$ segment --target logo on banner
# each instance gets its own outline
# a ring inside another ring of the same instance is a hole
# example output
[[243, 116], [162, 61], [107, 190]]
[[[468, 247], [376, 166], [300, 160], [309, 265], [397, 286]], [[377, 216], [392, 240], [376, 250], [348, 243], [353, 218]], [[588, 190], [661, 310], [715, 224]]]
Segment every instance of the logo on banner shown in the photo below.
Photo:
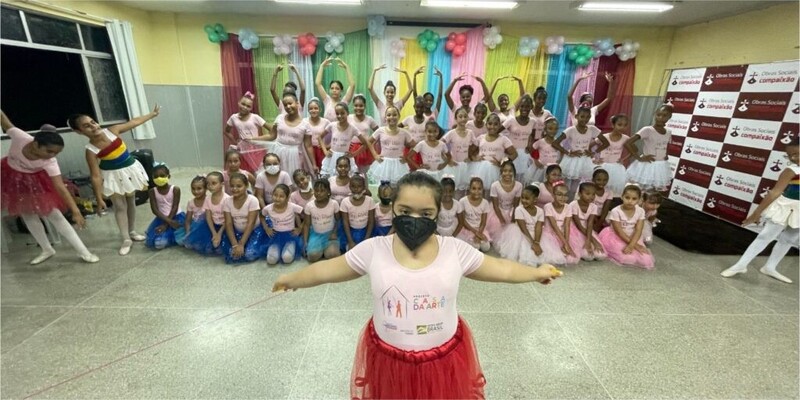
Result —
[[777, 136], [778, 140], [776, 140], [774, 145], [773, 150], [778, 151], [785, 151], [785, 146], [789, 144], [794, 138], [798, 136], [798, 132], [800, 132], [800, 124], [792, 123], [783, 123], [779, 128]]
[[721, 168], [717, 168], [715, 173], [714, 186], [712, 190], [744, 201], [751, 202], [756, 194], [761, 180], [761, 176], [752, 175], [738, 172]]
[[750, 65], [746, 74], [747, 78], [747, 84], [742, 86], [741, 90], [744, 92], [790, 92], [796, 87], [798, 74], [798, 65], [796, 61], [789, 61], [791, 62]]
[[779, 177], [781, 172], [789, 165], [789, 161], [787, 156], [784, 151], [774, 151], [773, 149], [770, 153], [765, 169], [763, 173], [763, 177], [769, 179], [777, 181]]
[[757, 81], [758, 74], [757, 72], [753, 72], [747, 82], [749, 83], [747, 84], [755, 84]]
[[755, 197], [753, 202], [756, 204], [760, 204], [768, 195], [770, 191], [775, 185], [776, 181], [766, 178], [762, 178]]
[[681, 159], [679, 162], [675, 178], [679, 180], [693, 184], [702, 187], [708, 187], [712, 179], [715, 168], [714, 166], [704, 164], [695, 162], [689, 160]]
[[779, 172], [783, 170], [784, 168], [784, 162], [780, 160], [774, 160], [769, 168], [771, 171], [775, 172]]
[[747, 147], [753, 147], [761, 149], [772, 149], [779, 134], [780, 122], [774, 121], [751, 120], [745, 119], [732, 119], [730, 122], [731, 127], [727, 138], [721, 139], [726, 143]]
[[706, 78], [702, 90], [705, 91], [739, 91], [743, 82], [747, 68], [746, 64], [738, 66], [713, 67], [706, 69]]
[[771, 151], [729, 144], [724, 144], [722, 148], [722, 156], [716, 166], [752, 175], [761, 175], [770, 156]]
[[692, 119], [692, 115], [687, 114], [683, 114], [673, 113], [672, 117], [666, 124], [666, 128], [668, 128], [673, 136], [677, 135], [680, 136], [686, 136], [690, 128], [690, 124]]
[[681, 158], [709, 165], [715, 166], [720, 155], [720, 151], [722, 146], [722, 142], [697, 139], [693, 138], [687, 138], [684, 144], [684, 152]]
[[699, 186], [679, 180], [675, 180], [673, 183], [672, 189], [670, 193], [670, 199], [694, 209], [702, 209], [705, 197], [708, 190], [704, 187]]
[[676, 136], [672, 135], [674, 136], [670, 136], [670, 140], [667, 147], [667, 151], [668, 155], [675, 157], [680, 157], [683, 146], [686, 138], [682, 136]]
[[707, 213], [717, 216], [722, 219], [739, 224], [745, 219], [750, 208], [751, 202], [739, 199], [717, 192], [709, 190], [707, 196], [703, 209]]
[[733, 127], [730, 133], [730, 136], [733, 137], [738, 137], [739, 135], [739, 127], [737, 126], [735, 127]]
[[720, 142], [724, 141], [730, 120], [729, 118], [721, 118], [698, 116], [693, 116], [688, 135], [688, 137]]
[[697, 92], [667, 92], [665, 99], [665, 103], [673, 105], [673, 113], [688, 114], [693, 114], [694, 112], [698, 94]]
[[781, 121], [784, 117], [792, 95], [791, 93], [741, 93], [738, 101], [739, 107], [733, 112], [733, 118], [737, 118], [757, 120]]
[[687, 91], [699, 91], [703, 82], [706, 69], [704, 68], [696, 68], [698, 69], [678, 70], [673, 71], [670, 83], [670, 90]]
[[700, 115], [714, 117], [730, 118], [737, 106], [737, 97], [738, 93], [734, 92], [702, 92], [702, 95], [698, 97], [697, 106], [693, 113], [696, 115]]

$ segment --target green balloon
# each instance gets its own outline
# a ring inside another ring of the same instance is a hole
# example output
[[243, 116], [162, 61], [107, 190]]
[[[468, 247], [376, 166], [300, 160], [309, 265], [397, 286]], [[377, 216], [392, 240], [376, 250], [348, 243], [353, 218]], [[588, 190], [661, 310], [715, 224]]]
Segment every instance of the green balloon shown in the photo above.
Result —
[[585, 56], [581, 55], [575, 59], [576, 64], [582, 66], [586, 64], [587, 60], [587, 59]]
[[426, 31], [421, 31], [423, 32], [420, 32], [417, 36], [418, 41], [420, 41], [424, 38], [425, 32]]
[[581, 54], [585, 56], [590, 57], [593, 53], [593, 52], [589, 46], [583, 45], [581, 50], [582, 52]]
[[219, 43], [220, 41], [220, 36], [218, 33], [214, 32], [213, 32], [208, 35], [209, 42], [210, 41], [213, 43]]
[[438, 46], [437, 47], [437, 42], [433, 41], [429, 41], [426, 47], [426, 48], [428, 52], [432, 52], [435, 51]]
[[214, 27], [212, 25], [208, 24], [204, 26], [204, 31], [208, 34], [214, 32]]
[[573, 49], [574, 50], [570, 50], [568, 54], [568, 59], [571, 61], [575, 61], [578, 57], [579, 55], [577, 50]]
[[229, 39], [229, 34], [226, 32], [224, 32], [219, 35], [221, 41], [228, 41]]
[[432, 39], [438, 42], [438, 41], [440, 38], [439, 34], [435, 32], [433, 32]]
[[424, 38], [419, 41], [420, 46], [424, 49], [427, 48], [429, 41], [426, 39]]

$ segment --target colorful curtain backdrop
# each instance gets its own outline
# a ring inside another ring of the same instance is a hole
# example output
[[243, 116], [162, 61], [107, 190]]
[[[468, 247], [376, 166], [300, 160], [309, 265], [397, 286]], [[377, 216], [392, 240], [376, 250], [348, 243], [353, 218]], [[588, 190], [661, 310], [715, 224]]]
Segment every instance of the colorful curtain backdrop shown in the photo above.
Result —
[[[413, 82], [414, 74], [418, 68], [428, 65], [428, 52], [422, 49], [415, 39], [403, 39], [406, 46], [406, 57], [400, 60], [399, 68], [407, 72]], [[399, 82], [395, 82], [398, 87], [397, 98], [405, 94], [407, 90], [413, 89], [408, 86], [405, 76], [401, 73], [398, 77]], [[413, 104], [414, 104], [413, 94], [406, 103], [401, 111], [401, 121], [407, 116], [414, 114]], [[427, 81], [422, 73], [417, 82], [421, 89], [426, 87]], [[445, 44], [440, 43], [441, 47]], [[426, 91], [419, 92], [420, 94]]]
[[256, 89], [255, 93], [261, 107], [261, 111], [260, 115], [269, 122], [272, 122], [279, 113], [279, 108], [275, 103], [271, 95], [270, 88], [271, 80], [276, 68], [279, 64], [284, 66], [283, 70], [279, 72], [276, 88], [276, 93], [281, 96], [283, 87], [289, 80], [289, 75], [287, 66], [288, 62], [288, 58], [284, 55], [279, 56], [275, 54], [271, 38], [262, 37], [259, 41], [259, 47], [251, 51], [253, 58], [253, 66], [255, 74], [256, 84]]
[[[518, 47], [519, 39], [514, 37], [504, 36], [503, 42], [493, 50], [487, 48], [487, 54], [485, 62], [485, 73], [484, 78], [487, 85], [490, 90], [497, 79], [512, 75], [520, 78], [524, 84], [531, 62], [531, 58], [518, 56]], [[520, 96], [518, 83], [514, 80], [510, 79], [502, 79], [498, 84], [493, 94], [495, 105], [500, 94], [508, 94], [511, 107]]]
[[[222, 106], [223, 120], [223, 127], [221, 127], [220, 134], [222, 134], [224, 129], [224, 125], [230, 115], [238, 112], [238, 102], [246, 91], [257, 92], [253, 66], [253, 60], [252, 53], [243, 49], [238, 40], [238, 35], [234, 34], [230, 34], [230, 40], [221, 43], [221, 68], [223, 83], [223, 101]], [[257, 96], [253, 104], [253, 108], [252, 112], [259, 113], [259, 102]], [[223, 152], [231, 144], [223, 134]]]
[[[311, 57], [300, 55], [299, 46], [295, 43], [292, 48], [292, 52], [289, 56], [289, 61], [296, 66], [299, 74], [305, 86], [305, 104], [303, 104], [303, 115], [307, 117], [307, 105], [309, 100], [315, 96], [315, 87], [314, 82], [315, 72], [311, 63]], [[296, 82], [297, 77], [290, 73], [290, 79], [298, 84], [298, 88], [300, 88], [299, 82]]]
[[[398, 36], [390, 33], [391, 28], [387, 27], [383, 38], [373, 37], [370, 40], [370, 50], [373, 69], [386, 63], [387, 68], [381, 70], [376, 73], [375, 80], [375, 87], [376, 91], [383, 99], [381, 90], [386, 81], [390, 80], [397, 83], [399, 74], [393, 69], [400, 65], [400, 59], [392, 55], [391, 50], [391, 42], [394, 40], [403, 40]], [[373, 109], [374, 114], [371, 114], [376, 121], [380, 120], [377, 109]]]
[[[467, 44], [465, 53], [459, 57], [453, 58], [451, 65], [451, 80], [462, 74], [468, 75], [463, 80], [457, 83], [451, 94], [451, 96], [457, 109], [460, 105], [459, 92], [459, 88], [465, 85], [470, 85], [474, 88], [472, 108], [483, 98], [484, 94], [480, 84], [472, 76], [485, 76], [485, 66], [486, 48], [483, 43], [483, 27], [478, 27], [466, 31], [467, 37]], [[448, 123], [445, 128], [446, 129], [454, 124], [453, 113], [448, 110], [449, 118]]]
[[551, 111], [558, 119], [560, 128], [563, 129], [567, 127], [567, 117], [568, 115], [566, 101], [566, 97], [573, 83], [575, 70], [575, 64], [567, 59], [570, 50], [576, 46], [573, 45], [566, 45], [561, 55], [551, 55], [547, 76], [547, 82], [546, 89], [548, 93], [548, 97], [545, 108]]
[[[612, 56], [603, 58], [613, 59], [616, 63], [615, 71], [611, 73], [615, 76], [617, 88], [615, 97], [608, 107], [601, 113], [597, 117], [598, 126], [606, 130], [611, 130], [611, 124], [610, 119], [613, 115], [622, 113], [629, 116], [629, 121], [632, 121], [633, 97], [633, 89], [635, 74], [635, 59], [622, 62], [616, 57]], [[598, 85], [603, 84], [607, 94], [608, 82], [603, 78], [597, 78]], [[598, 91], [599, 86], [594, 89]]]
[[[370, 38], [366, 29], [356, 32], [346, 33], [345, 37], [343, 53], [337, 56], [349, 65], [356, 82], [355, 94], [364, 94], [369, 100], [367, 87], [371, 73], [373, 68], [370, 50]], [[327, 89], [332, 80], [340, 80], [344, 85], [346, 91], [347, 83], [347, 76], [343, 69], [334, 64], [328, 67], [325, 71], [323, 77], [323, 86]], [[328, 55], [323, 48], [327, 40], [321, 36], [318, 43], [317, 50], [312, 59], [315, 74], [321, 64]], [[367, 101], [366, 114], [373, 115], [374, 104], [371, 101]]]
[[[576, 67], [574, 75], [573, 84], [580, 80], [577, 85], [576, 89], [573, 94], [573, 103], [576, 108], [580, 106], [579, 98], [585, 93], [591, 93], [594, 97], [596, 83], [598, 79], [597, 70], [598, 70], [599, 60], [593, 57], [590, 64], [584, 67]], [[606, 97], [600, 98], [595, 97], [593, 103], [597, 104]], [[572, 118], [567, 118], [566, 125], [568, 126], [572, 126]], [[589, 76], [581, 81], [581, 77], [587, 75]]]
[[[445, 48], [446, 38], [441, 38], [439, 45], [435, 51], [428, 54], [428, 66], [426, 70], [425, 77], [426, 85], [419, 84], [418, 90], [418, 94], [422, 95], [427, 92], [431, 92], [434, 96], [434, 101], [441, 94], [443, 97], [445, 90], [451, 79], [451, 68], [452, 60], [451, 53], [447, 52]], [[442, 98], [441, 105], [437, 112], [438, 113], [437, 122], [443, 129], [449, 127], [449, 111], [445, 100]], [[434, 74], [437, 67], [442, 73], [441, 83], [441, 93], [439, 90], [439, 78]], [[435, 109], [436, 104], [432, 105]]]
[[546, 87], [548, 72], [550, 61], [550, 56], [545, 53], [545, 45], [540, 45], [535, 56], [530, 58], [530, 62], [527, 70], [522, 78], [523, 78], [527, 92], [530, 93], [534, 92], [537, 87]]

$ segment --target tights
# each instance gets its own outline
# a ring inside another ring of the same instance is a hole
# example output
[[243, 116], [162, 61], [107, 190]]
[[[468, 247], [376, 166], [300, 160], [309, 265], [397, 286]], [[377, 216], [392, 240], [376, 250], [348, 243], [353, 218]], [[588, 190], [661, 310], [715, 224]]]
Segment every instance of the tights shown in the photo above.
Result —
[[[60, 235], [70, 243], [80, 256], [87, 256], [91, 254], [79, 237], [73, 228], [59, 210], [54, 210], [49, 214], [42, 217], [48, 220]], [[22, 214], [20, 217], [22, 218], [29, 231], [41, 248], [44, 253], [56, 253], [49, 241], [42, 222], [39, 215], [31, 214]]]
[[123, 239], [126, 241], [131, 240], [130, 233], [133, 229], [135, 225], [135, 218], [136, 208], [134, 196], [125, 196], [116, 194], [111, 196], [112, 205], [113, 205], [116, 222]]
[[293, 262], [295, 257], [296, 247], [295, 242], [289, 242], [284, 246], [282, 254], [278, 245], [273, 245], [268, 248], [267, 255], [267, 264], [273, 265], [278, 263], [279, 259], [285, 264], [289, 264]]
[[736, 269], [745, 269], [750, 262], [767, 247], [770, 242], [777, 240], [771, 253], [764, 267], [767, 270], [774, 271], [779, 263], [783, 258], [792, 246], [797, 246], [800, 238], [800, 229], [796, 228], [792, 229], [780, 224], [775, 223], [771, 221], [767, 221], [763, 229], [756, 238], [750, 245], [737, 263], [732, 267]]

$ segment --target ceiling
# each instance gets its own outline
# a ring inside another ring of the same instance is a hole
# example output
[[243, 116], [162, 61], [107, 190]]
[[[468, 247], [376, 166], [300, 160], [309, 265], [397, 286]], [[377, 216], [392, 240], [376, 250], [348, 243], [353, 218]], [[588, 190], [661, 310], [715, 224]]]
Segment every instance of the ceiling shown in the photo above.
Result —
[[365, 17], [369, 15], [384, 15], [388, 19], [443, 21], [463, 20], [486, 21], [498, 20], [539, 23], [564, 23], [568, 24], [682, 26], [726, 17], [779, 4], [784, 1], [716, 1], [694, 0], [675, 1], [675, 6], [672, 10], [659, 14], [617, 13], [580, 11], [573, 8], [573, 1], [517, 0], [521, 4], [513, 10], [481, 10], [424, 8], [419, 6], [419, 0], [362, 0], [362, 6], [315, 6], [279, 3], [268, 0], [233, 0], [229, 1], [209, 0], [122, 0], [127, 6], [143, 10], [182, 13], [212, 13], [285, 16]]

